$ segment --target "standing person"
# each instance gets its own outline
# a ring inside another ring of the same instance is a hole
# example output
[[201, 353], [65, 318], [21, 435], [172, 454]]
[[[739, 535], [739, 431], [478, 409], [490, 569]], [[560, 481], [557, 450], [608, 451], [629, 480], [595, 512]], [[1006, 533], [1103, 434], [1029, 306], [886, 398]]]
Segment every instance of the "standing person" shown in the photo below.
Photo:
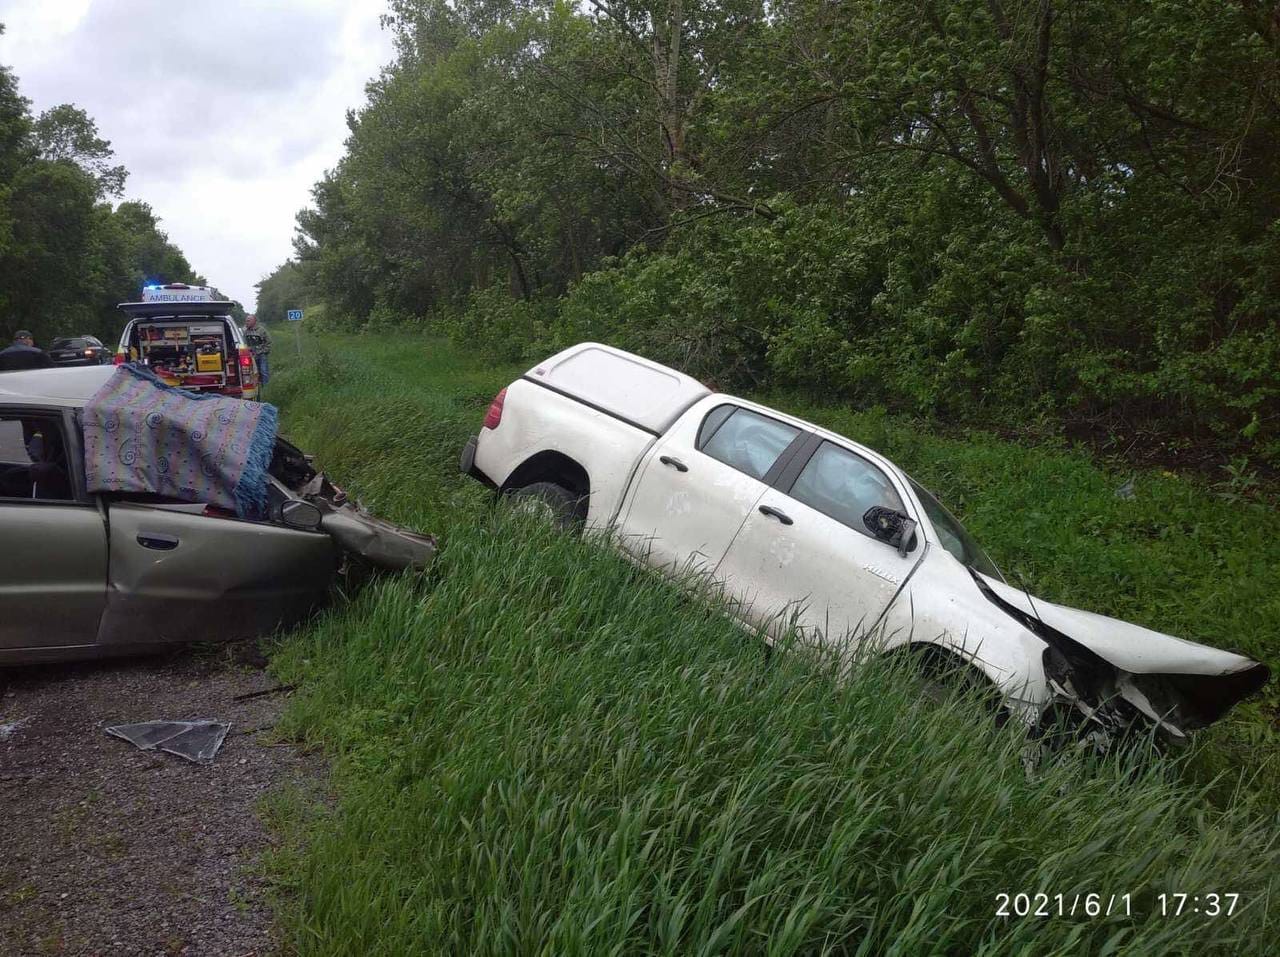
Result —
[[0, 372], [48, 368], [54, 366], [51, 358], [42, 350], [36, 347], [31, 331], [19, 329], [14, 335], [13, 344], [0, 352]]
[[265, 386], [269, 378], [269, 355], [271, 347], [270, 337], [265, 327], [261, 326], [258, 321], [256, 315], [251, 315], [246, 318], [246, 340], [256, 360], [260, 376], [260, 385]]

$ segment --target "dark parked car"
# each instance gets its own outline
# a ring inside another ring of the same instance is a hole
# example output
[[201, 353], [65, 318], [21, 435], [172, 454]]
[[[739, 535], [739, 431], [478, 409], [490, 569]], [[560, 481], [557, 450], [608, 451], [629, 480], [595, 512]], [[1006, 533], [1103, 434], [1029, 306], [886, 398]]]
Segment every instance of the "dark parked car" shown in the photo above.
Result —
[[49, 348], [49, 355], [56, 366], [100, 365], [112, 362], [112, 352], [94, 336], [81, 336], [79, 337], [65, 337], [54, 339]]

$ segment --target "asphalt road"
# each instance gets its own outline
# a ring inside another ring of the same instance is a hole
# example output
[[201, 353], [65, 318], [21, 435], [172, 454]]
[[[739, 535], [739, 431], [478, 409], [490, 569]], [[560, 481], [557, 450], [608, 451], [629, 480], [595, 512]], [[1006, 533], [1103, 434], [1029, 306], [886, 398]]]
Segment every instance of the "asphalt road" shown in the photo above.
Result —
[[[274, 678], [227, 646], [214, 651], [185, 650], [163, 658], [0, 670], [0, 891], [0, 955], [261, 955], [275, 952], [260, 862], [272, 839], [257, 816], [264, 795], [296, 784], [315, 793], [324, 773], [319, 759], [273, 739], [272, 730], [285, 704], [285, 693], [238, 697], [274, 687]], [[105, 733], [105, 726], [155, 719], [230, 720], [232, 728], [211, 766], [198, 766], [171, 754], [142, 751]]]

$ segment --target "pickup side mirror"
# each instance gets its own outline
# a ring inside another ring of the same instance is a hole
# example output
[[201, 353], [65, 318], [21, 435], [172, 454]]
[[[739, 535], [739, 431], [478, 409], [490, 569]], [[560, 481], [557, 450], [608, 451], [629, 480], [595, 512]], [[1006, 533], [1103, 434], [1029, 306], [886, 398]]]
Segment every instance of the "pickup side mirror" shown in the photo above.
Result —
[[864, 513], [863, 520], [865, 526], [875, 538], [895, 547], [902, 558], [915, 548], [917, 523], [903, 512], [882, 506], [873, 506]]
[[322, 514], [319, 508], [310, 502], [296, 499], [289, 499], [282, 504], [280, 510], [280, 521], [288, 527], [299, 530], [310, 531], [317, 531], [320, 527], [322, 519]]

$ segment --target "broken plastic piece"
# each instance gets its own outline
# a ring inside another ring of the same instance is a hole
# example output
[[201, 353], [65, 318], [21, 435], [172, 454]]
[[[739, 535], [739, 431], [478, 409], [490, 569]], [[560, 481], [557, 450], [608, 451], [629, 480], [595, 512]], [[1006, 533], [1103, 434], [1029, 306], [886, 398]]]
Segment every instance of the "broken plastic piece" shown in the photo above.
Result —
[[208, 720], [189, 721], [152, 721], [106, 727], [107, 733], [130, 742], [141, 750], [160, 750], [177, 755], [195, 763], [210, 763], [222, 744], [230, 728], [230, 724]]
[[322, 514], [321, 529], [329, 534], [341, 548], [378, 568], [396, 571], [425, 567], [433, 558], [437, 550], [437, 542], [433, 536], [417, 533], [374, 516], [356, 502], [352, 502], [344, 492], [332, 484], [323, 473], [317, 473], [306, 485], [296, 490], [301, 497], [317, 506]]

